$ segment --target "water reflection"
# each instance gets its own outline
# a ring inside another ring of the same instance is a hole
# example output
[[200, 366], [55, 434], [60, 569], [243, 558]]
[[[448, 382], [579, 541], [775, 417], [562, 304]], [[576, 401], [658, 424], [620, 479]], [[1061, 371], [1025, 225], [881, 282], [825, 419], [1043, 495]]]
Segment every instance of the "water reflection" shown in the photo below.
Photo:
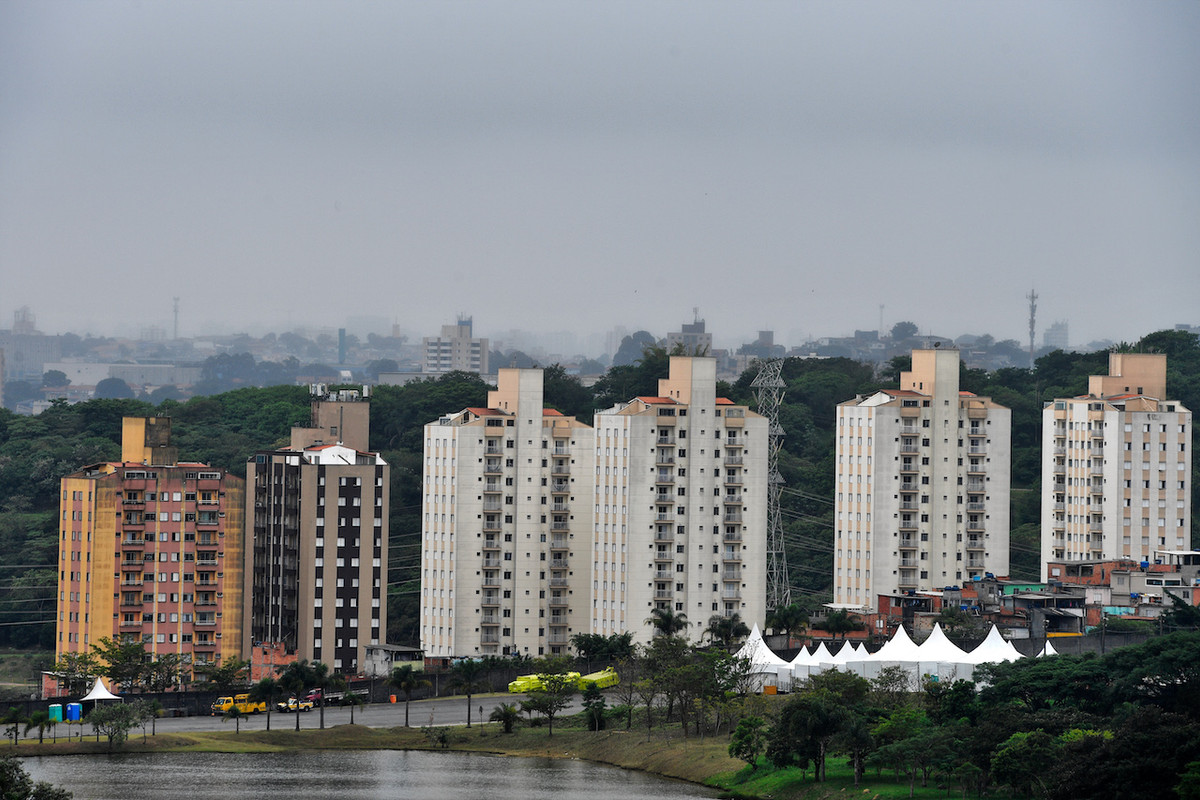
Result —
[[73, 791], [76, 800], [157, 800], [177, 796], [195, 800], [214, 800], [247, 795], [259, 800], [293, 800], [304, 795], [352, 800], [425, 800], [432, 797], [463, 797], [484, 800], [639, 800], [650, 796], [663, 800], [691, 800], [717, 797], [717, 792], [640, 773], [580, 761], [497, 757], [477, 754], [392, 751], [319, 751], [240, 755], [196, 753], [137, 755], [40, 757], [24, 759], [25, 767], [35, 779], [48, 781]]

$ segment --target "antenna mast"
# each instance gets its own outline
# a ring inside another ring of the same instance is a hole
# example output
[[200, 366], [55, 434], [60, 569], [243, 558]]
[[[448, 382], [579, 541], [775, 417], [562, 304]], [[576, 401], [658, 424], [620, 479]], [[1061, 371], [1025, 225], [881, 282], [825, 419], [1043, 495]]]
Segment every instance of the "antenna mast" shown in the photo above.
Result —
[[1031, 289], [1031, 292], [1026, 296], [1030, 303], [1029, 322], [1029, 366], [1031, 370], [1034, 368], [1035, 336], [1036, 302], [1038, 297], [1035, 291]]
[[783, 358], [772, 358], [759, 360], [759, 373], [750, 385], [755, 389], [758, 413], [767, 418], [769, 435], [767, 472], [768, 476], [767, 499], [767, 566], [766, 607], [768, 611], [791, 604], [791, 597], [780, 507], [780, 497], [783, 481], [778, 466], [778, 456], [781, 448], [784, 432], [779, 422], [779, 410], [783, 397], [785, 384], [781, 376]]

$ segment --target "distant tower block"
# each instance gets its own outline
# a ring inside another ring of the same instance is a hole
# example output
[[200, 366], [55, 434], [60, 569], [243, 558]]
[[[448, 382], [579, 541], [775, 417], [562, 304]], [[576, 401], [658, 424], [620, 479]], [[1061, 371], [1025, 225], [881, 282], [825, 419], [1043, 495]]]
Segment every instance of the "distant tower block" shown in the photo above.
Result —
[[1036, 317], [1037, 296], [1036, 291], [1031, 290], [1027, 297], [1030, 303], [1029, 320], [1029, 367], [1032, 371], [1034, 367]]

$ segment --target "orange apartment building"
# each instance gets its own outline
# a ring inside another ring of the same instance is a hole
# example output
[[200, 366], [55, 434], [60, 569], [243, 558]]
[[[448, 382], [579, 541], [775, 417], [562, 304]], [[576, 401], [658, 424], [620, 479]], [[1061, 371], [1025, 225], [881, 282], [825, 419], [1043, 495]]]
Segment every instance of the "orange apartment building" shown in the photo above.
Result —
[[170, 418], [152, 417], [123, 420], [121, 461], [91, 465], [62, 479], [61, 496], [56, 659], [68, 653], [86, 653], [103, 638], [142, 642], [151, 657], [175, 653], [191, 664], [193, 675], [226, 659], [242, 657], [243, 605], [244, 480], [205, 464], [178, 461], [177, 450], [170, 445]]

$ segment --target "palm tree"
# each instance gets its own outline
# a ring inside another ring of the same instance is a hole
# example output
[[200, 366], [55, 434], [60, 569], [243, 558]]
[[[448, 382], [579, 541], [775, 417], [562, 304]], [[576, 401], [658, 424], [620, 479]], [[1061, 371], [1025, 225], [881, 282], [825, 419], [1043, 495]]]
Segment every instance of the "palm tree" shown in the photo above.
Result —
[[840, 636], [844, 641], [846, 633], [865, 629], [863, 623], [852, 617], [847, 611], [839, 609], [829, 612], [823, 621], [814, 624], [814, 627], [824, 630], [834, 636], [835, 640]]
[[747, 625], [742, 621], [739, 614], [735, 612], [728, 616], [716, 615], [710, 617], [706, 633], [714, 644], [720, 643], [725, 649], [729, 649], [733, 643], [748, 636], [751, 632]]
[[310, 686], [320, 691], [320, 729], [324, 729], [324, 721], [325, 699], [326, 694], [335, 684], [339, 677], [332, 673], [327, 665], [322, 662], [318, 661], [313, 663], [309, 666], [310, 680]]
[[39, 733], [39, 744], [44, 743], [44, 733], [47, 728], [52, 726], [53, 724], [47, 711], [38, 710], [31, 713], [25, 724], [24, 732], [27, 737], [31, 729], [36, 728]]
[[794, 603], [787, 606], [778, 607], [768, 615], [765, 622], [768, 627], [777, 632], [782, 632], [787, 636], [789, 648], [794, 632], [807, 626], [809, 619], [808, 614], [799, 604]]
[[467, 659], [463, 659], [454, 664], [451, 671], [451, 686], [455, 689], [465, 692], [467, 701], [467, 727], [471, 728], [471, 699], [474, 692], [485, 686], [479, 678], [486, 671], [486, 665], [482, 661]]
[[[286, 691], [300, 699], [311, 685], [311, 674], [307, 660], [302, 659], [288, 664], [286, 668], [280, 673], [279, 684]], [[300, 731], [300, 714], [298, 708], [295, 717], [295, 731]]]
[[282, 691], [282, 687], [279, 681], [273, 677], [268, 676], [263, 678], [249, 689], [250, 698], [257, 702], [264, 702], [266, 707], [266, 730], [271, 731], [271, 713], [276, 703], [276, 699]]
[[223, 715], [221, 720], [224, 722], [232, 718], [235, 722], [235, 734], [240, 734], [240, 719], [248, 717], [246, 713], [240, 710], [236, 704], [233, 704]]
[[645, 622], [653, 626], [657, 635], [671, 636], [680, 633], [690, 625], [684, 612], [675, 612], [668, 608], [656, 608], [651, 611], [651, 615]]
[[350, 691], [346, 691], [344, 698], [344, 703], [350, 707], [350, 724], [353, 725], [355, 717], [355, 708], [361, 706], [365, 706], [365, 701], [363, 696], [358, 693]]
[[415, 670], [412, 664], [406, 664], [394, 668], [388, 680], [389, 686], [394, 687], [405, 694], [405, 727], [409, 727], [409, 705], [412, 694], [416, 689], [430, 687], [431, 683]]
[[493, 709], [489, 717], [489, 721], [502, 723], [504, 733], [509, 734], [513, 732], [513, 728], [520, 720], [521, 709], [516, 704], [510, 703], [502, 703]]

